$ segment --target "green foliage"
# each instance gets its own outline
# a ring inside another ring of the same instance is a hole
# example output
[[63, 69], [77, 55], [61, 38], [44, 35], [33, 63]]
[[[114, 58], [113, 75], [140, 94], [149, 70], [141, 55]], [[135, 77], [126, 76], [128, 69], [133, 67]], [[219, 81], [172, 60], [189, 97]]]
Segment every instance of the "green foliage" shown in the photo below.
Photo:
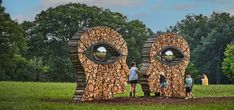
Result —
[[[127, 63], [129, 64], [133, 61], [139, 65], [142, 61], [141, 52], [144, 42], [148, 37], [153, 35], [153, 32], [145, 26], [143, 22], [136, 20], [128, 21], [127, 17], [117, 12], [112, 12], [108, 9], [99, 8], [95, 6], [89, 6], [82, 4], [77, 4], [69, 3], [71, 4], [61, 5], [54, 8], [50, 8], [38, 14], [33, 22], [25, 21], [19, 26], [16, 22], [11, 20], [9, 14], [4, 12], [4, 8], [0, 5], [0, 59], [0, 80], [43, 81], [75, 81], [75, 71], [68, 55], [68, 43], [71, 38], [76, 32], [86, 28], [97, 26], [106, 26], [112, 28], [121, 34], [127, 43], [128, 47], [128, 52]], [[225, 62], [232, 62], [232, 60], [223, 60], [224, 56], [224, 51], [228, 44], [234, 41], [234, 16], [232, 16], [228, 13], [218, 13], [214, 12], [211, 16], [197, 15], [188, 15], [174, 26], [169, 28], [169, 30], [183, 36], [189, 42], [191, 53], [191, 62], [185, 71], [193, 73], [196, 82], [198, 79], [198, 75], [202, 73], [207, 73], [210, 83], [229, 83], [228, 80], [233, 83], [233, 65]]]
[[34, 57], [34, 58], [29, 60], [28, 65], [28, 70], [32, 70], [29, 72], [34, 75], [32, 75], [33, 77], [33, 81], [49, 81], [46, 76], [47, 76], [46, 72], [47, 73], [49, 69], [49, 66], [43, 64], [42, 60], [41, 59], [41, 58]]
[[128, 64], [133, 61], [137, 62], [138, 64], [142, 62], [141, 54], [141, 50], [143, 46], [143, 42], [147, 39], [148, 36], [153, 34], [151, 30], [146, 27], [143, 23], [137, 20], [130, 21], [128, 22], [126, 17], [119, 13], [115, 12], [111, 12], [110, 10], [106, 9], [99, 8], [95, 6], [91, 7], [83, 4], [77, 4], [69, 3], [71, 4], [62, 5], [55, 8], [50, 8], [42, 12], [36, 16], [35, 21], [31, 22], [23, 22], [21, 25], [24, 29], [27, 36], [28, 48], [27, 53], [24, 55], [29, 59], [36, 57], [41, 57], [43, 64], [47, 63], [50, 67], [48, 71], [48, 76], [50, 79], [50, 81], [74, 81], [74, 75], [75, 73], [71, 62], [68, 55], [68, 43], [72, 36], [78, 31], [82, 29], [97, 26], [106, 26], [112, 28], [120, 33], [124, 38], [127, 42], [129, 53], [127, 60]]
[[[11, 19], [9, 14], [4, 12], [4, 6], [3, 8], [0, 1], [0, 80], [11, 80], [15, 79], [16, 73], [11, 73], [12, 70], [14, 70], [18, 63], [25, 62], [25, 60], [19, 58], [16, 56], [26, 49], [26, 42], [24, 36], [23, 30], [18, 24], [18, 23], [12, 20]], [[19, 68], [23, 70], [25, 68]], [[20, 71], [22, 70], [17, 70]]]
[[195, 83], [197, 84], [200, 83], [200, 74], [196, 67], [195, 66], [191, 61], [185, 71], [187, 72], [185, 73], [191, 73], [192, 74], [192, 78], [193, 78]]
[[231, 44], [227, 46], [224, 53], [225, 57], [222, 63], [222, 69], [224, 74], [228, 77], [230, 81], [232, 81], [233, 84], [234, 82], [234, 44]]
[[23, 31], [15, 21], [12, 21], [9, 14], [4, 12], [5, 8], [0, 5], [0, 68], [1, 70], [10, 66], [14, 63], [13, 60], [15, 54], [20, 50], [25, 48], [26, 44], [25, 40], [23, 36]]
[[[228, 110], [232, 110], [234, 107], [234, 101], [232, 100], [216, 103], [212, 103], [212, 104], [208, 102], [204, 104], [188, 104], [190, 105], [182, 104], [156, 104], [158, 103], [152, 104], [141, 105], [129, 104], [123, 104], [119, 105], [115, 104], [81, 103], [77, 104], [71, 103], [72, 98], [76, 85], [75, 83], [56, 83], [22, 82], [0, 82], [0, 109], [3, 110], [46, 110], [87, 110], [118, 110], [122, 109], [133, 110], [139, 109], [144, 110], [166, 109], [173, 110], [187, 110], [188, 108], [192, 110], [197, 110], [199, 107], [199, 110], [218, 110], [224, 108]], [[193, 93], [198, 97], [214, 97], [233, 96], [234, 86], [232, 85], [210, 85], [205, 87], [200, 85], [195, 85]], [[116, 94], [115, 97], [128, 97], [130, 88], [128, 84], [125, 94]], [[137, 96], [142, 96], [143, 93], [139, 84], [137, 84]]]
[[37, 77], [38, 77], [47, 72], [49, 67], [42, 64], [42, 60], [38, 57], [33, 57], [30, 60], [26, 59], [24, 55], [27, 49], [26, 40], [24, 30], [24, 26], [23, 28], [19, 26], [17, 22], [11, 20], [10, 15], [4, 12], [4, 7], [0, 6], [0, 49], [0, 80], [4, 80], [25, 81], [39, 81]]
[[214, 12], [210, 17], [204, 16], [200, 14], [201, 15], [189, 15], [184, 19], [179, 22], [178, 22], [176, 26], [170, 28], [170, 31], [176, 32], [184, 37], [188, 42], [190, 46], [191, 52], [191, 61], [197, 68], [200, 73], [207, 73], [209, 80], [210, 78], [209, 82], [214, 83], [228, 83], [226, 78], [222, 72], [221, 67], [222, 59], [224, 55], [223, 53], [226, 46], [226, 45], [232, 43], [230, 42], [234, 40], [234, 33], [233, 29], [234, 21], [234, 17], [227, 13], [216, 13]]
[[1, 80], [6, 80], [23, 81], [49, 81], [49, 80], [46, 73], [48, 72], [49, 67], [46, 65], [42, 64], [42, 62], [41, 58], [35, 58], [28, 60], [20, 55], [15, 55], [13, 59], [14, 59], [13, 62], [15, 62], [10, 69], [9, 67], [7, 73], [2, 73], [1, 76]]
[[126, 28], [122, 28], [126, 30], [124, 31], [120, 31], [124, 38], [127, 43], [128, 47], [128, 51], [129, 53], [127, 59], [127, 63], [130, 64], [132, 62], [136, 62], [136, 64], [138, 64], [142, 63], [142, 59], [141, 54], [142, 56], [142, 51], [141, 51], [143, 47], [144, 41], [146, 41], [148, 37], [149, 37], [154, 34], [153, 33], [150, 29], [146, 28], [146, 26], [141, 22], [137, 20], [135, 20], [127, 22]]

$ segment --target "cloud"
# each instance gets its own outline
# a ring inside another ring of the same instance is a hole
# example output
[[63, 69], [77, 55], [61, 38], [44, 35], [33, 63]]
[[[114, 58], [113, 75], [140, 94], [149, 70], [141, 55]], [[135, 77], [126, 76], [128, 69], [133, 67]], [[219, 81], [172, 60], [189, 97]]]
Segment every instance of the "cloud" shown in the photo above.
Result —
[[144, 3], [146, 1], [144, 0], [41, 0], [41, 8], [46, 9], [44, 8], [53, 7], [60, 5], [68, 3], [79, 3], [86, 4], [91, 6], [95, 5], [96, 6], [107, 8], [123, 8], [136, 7]]
[[214, 10], [217, 12], [221, 13], [224, 12], [229, 13], [231, 13], [229, 14], [234, 16], [234, 6], [227, 6], [227, 8], [219, 10]]
[[[209, 2], [219, 4], [226, 4], [233, 3], [233, 0], [208, 0]], [[200, 0], [203, 1], [205, 0]]]
[[150, 7], [149, 10], [155, 12], [153, 11], [157, 11], [162, 10], [165, 5], [165, 2], [162, 0], [158, 0], [155, 4]]
[[192, 0], [193, 2], [200, 3], [208, 3], [211, 4], [209, 3], [213, 4], [217, 4], [221, 5], [233, 3], [233, 0]]
[[175, 9], [178, 10], [182, 10], [183, 11], [191, 8], [190, 4], [179, 4], [175, 6]]
[[133, 16], [135, 19], [138, 18], [146, 18], [150, 17], [149, 14], [148, 14], [144, 12], [141, 12], [133, 14]]
[[229, 10], [228, 8], [226, 12], [231, 13], [229, 14], [234, 15], [234, 7], [230, 7]]
[[234, 15], [234, 6], [233, 5], [231, 6], [230, 7], [228, 12], [232, 15]]
[[185, 3], [183, 4], [179, 4], [175, 5], [175, 7], [174, 8], [179, 11], [184, 11], [198, 7], [197, 6], [197, 4], [193, 4]]
[[43, 10], [45, 10], [49, 8], [50, 7], [55, 7], [57, 6], [66, 4], [71, 3], [80, 3], [85, 4], [91, 6], [95, 6], [93, 5], [100, 7], [111, 9], [116, 8], [114, 9], [131, 8], [135, 8], [142, 5], [146, 0], [40, 0], [38, 6], [30, 10], [29, 9], [27, 13], [21, 13], [11, 17], [21, 23], [22, 22], [25, 20], [29, 21], [33, 21], [35, 18], [36, 14], [38, 14]]
[[234, 15], [234, 9], [229, 11], [228, 12], [232, 15]]
[[30, 15], [32, 14], [29, 15], [21, 13], [22, 14], [16, 14], [15, 16], [11, 16], [12, 19], [18, 21], [16, 22], [21, 23], [26, 20], [28, 21], [32, 21], [36, 19], [33, 17], [36, 15]]

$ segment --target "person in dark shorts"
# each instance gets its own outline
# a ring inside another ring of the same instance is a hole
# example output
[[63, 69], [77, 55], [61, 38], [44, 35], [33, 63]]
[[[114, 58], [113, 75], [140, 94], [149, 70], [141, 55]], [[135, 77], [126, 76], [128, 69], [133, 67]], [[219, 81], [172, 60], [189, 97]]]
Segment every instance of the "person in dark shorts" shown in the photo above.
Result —
[[136, 86], [138, 78], [138, 73], [137, 75], [138, 71], [138, 68], [137, 70], [136, 64], [137, 63], [133, 62], [132, 61], [131, 66], [129, 78], [129, 81], [131, 85], [131, 89], [130, 96], [131, 96], [135, 97], [136, 91]]
[[159, 96], [164, 97], [168, 98], [166, 97], [168, 97], [166, 91], [165, 90], [167, 86], [167, 83], [166, 78], [164, 72], [160, 72], [160, 89], [161, 93], [160, 91], [161, 95]]
[[186, 94], [186, 98], [184, 99], [188, 99], [192, 97], [195, 98], [193, 94], [192, 93], [193, 83], [194, 85], [193, 80], [191, 76], [191, 73], [187, 73], [185, 81]]

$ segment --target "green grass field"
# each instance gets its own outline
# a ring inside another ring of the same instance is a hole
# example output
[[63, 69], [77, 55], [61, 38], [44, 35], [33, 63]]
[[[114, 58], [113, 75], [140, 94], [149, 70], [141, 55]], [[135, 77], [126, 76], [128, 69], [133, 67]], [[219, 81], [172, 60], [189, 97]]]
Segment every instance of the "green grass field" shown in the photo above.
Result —
[[[210, 110], [234, 110], [234, 100], [227, 102], [214, 103], [206, 104], [190, 104], [186, 105], [170, 104], [161, 104], [139, 105], [130, 104], [128, 105], [104, 104], [97, 104], [91, 103], [93, 104], [87, 103], [77, 104], [71, 103], [71, 99], [73, 95], [76, 83], [61, 83], [27, 82], [0, 82], [0, 110], [43, 110], [47, 109], [52, 110], [126, 110], [124, 109], [131, 110], [138, 110], [136, 109], [143, 110], [172, 110]], [[234, 85], [212, 85], [205, 87], [206, 86], [195, 85], [194, 90], [194, 94], [198, 97], [215, 97], [230, 96], [234, 96]], [[127, 93], [115, 95], [115, 97], [121, 97], [128, 96], [129, 88], [128, 86], [126, 92]], [[142, 96], [142, 93], [138, 84], [137, 89], [137, 96]]]

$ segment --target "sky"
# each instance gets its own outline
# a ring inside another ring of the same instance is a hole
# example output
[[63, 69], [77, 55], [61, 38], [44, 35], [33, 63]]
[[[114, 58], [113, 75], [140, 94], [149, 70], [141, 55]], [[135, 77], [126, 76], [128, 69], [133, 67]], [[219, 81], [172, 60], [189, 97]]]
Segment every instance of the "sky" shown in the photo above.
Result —
[[82, 3], [91, 6], [95, 5], [99, 7], [103, 7], [105, 9], [109, 9], [114, 12], [119, 12], [126, 16], [130, 22], [130, 20], [137, 19], [143, 22], [144, 24], [155, 32], [160, 31], [165, 31], [169, 26], [173, 26], [179, 21], [185, 18], [186, 14], [187, 15], [197, 14], [195, 15], [201, 14], [209, 16], [214, 12], [227, 12], [234, 16], [234, 0], [3, 0], [3, 5], [6, 9], [6, 12], [10, 13], [12, 19], [21, 22], [25, 20], [33, 21], [36, 15], [40, 13], [42, 10], [46, 10], [50, 7], [55, 7], [62, 4], [71, 3], [69, 2], [76, 3]]

